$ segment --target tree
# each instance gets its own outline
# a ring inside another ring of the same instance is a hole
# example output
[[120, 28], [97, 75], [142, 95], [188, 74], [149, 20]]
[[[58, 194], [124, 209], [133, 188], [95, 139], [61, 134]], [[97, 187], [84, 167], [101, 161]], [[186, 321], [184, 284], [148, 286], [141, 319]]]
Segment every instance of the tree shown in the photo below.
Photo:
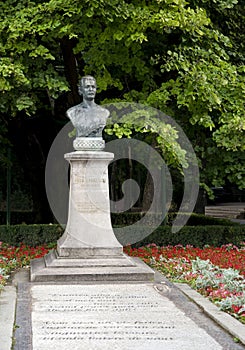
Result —
[[[148, 101], [161, 108], [167, 105], [171, 112], [181, 123], [185, 125], [185, 129], [196, 147], [196, 151], [202, 161], [202, 177], [204, 182], [218, 186], [224, 184], [226, 179], [240, 188], [245, 188], [244, 167], [244, 151], [245, 147], [244, 136], [245, 125], [244, 110], [244, 72], [243, 57], [234, 41], [234, 33], [231, 29], [231, 39], [225, 36], [216, 28], [219, 23], [211, 24], [213, 43], [210, 42], [210, 29], [204, 27], [198, 35], [182, 37], [182, 41], [172, 50], [168, 50], [164, 56], [156, 60], [160, 67], [162, 72], [178, 71], [174, 78], [163, 82], [161, 88], [155, 91], [149, 96]], [[211, 8], [209, 2], [202, 1], [209, 4], [208, 8], [212, 15], [217, 11], [225, 17], [227, 24], [228, 10], [236, 1], [226, 2], [220, 1], [216, 9]], [[234, 31], [234, 17], [244, 20], [244, 7], [238, 6], [242, 10], [239, 17], [237, 9], [230, 13], [234, 16], [229, 19]], [[222, 21], [221, 29], [225, 26]], [[239, 38], [243, 38], [242, 33]]]
[[[65, 110], [79, 101], [77, 90], [78, 77], [88, 73], [96, 76], [98, 83], [101, 101], [110, 96], [112, 101], [133, 101], [151, 105], [174, 117], [184, 129], [195, 147], [200, 160], [203, 182], [209, 185], [222, 184], [227, 179], [243, 189], [245, 180], [241, 160], [244, 150], [244, 57], [239, 48], [244, 35], [235, 36], [237, 23], [243, 23], [244, 15], [241, 4], [234, 0], [217, 0], [215, 6], [208, 0], [187, 1], [183, 0], [153, 0], [149, 1], [137, 0], [130, 1], [114, 0], [103, 1], [93, 0], [88, 1], [70, 0], [41, 0], [33, 2], [29, 0], [7, 0], [1, 3], [0, 42], [0, 90], [1, 120], [7, 121], [7, 128], [17, 130], [21, 124], [23, 134], [23, 120], [34, 115], [40, 121], [45, 114], [45, 126], [52, 122], [53, 131], [58, 129], [57, 122], [66, 123]], [[40, 157], [45, 156], [52, 137], [50, 133], [49, 144], [37, 136], [37, 131], [29, 146], [34, 142], [38, 143]], [[229, 26], [219, 22], [216, 15], [217, 11]], [[120, 130], [123, 134], [127, 126], [123, 125]], [[15, 145], [15, 138], [10, 134], [10, 139]], [[46, 128], [42, 125], [43, 131], [44, 135]]]

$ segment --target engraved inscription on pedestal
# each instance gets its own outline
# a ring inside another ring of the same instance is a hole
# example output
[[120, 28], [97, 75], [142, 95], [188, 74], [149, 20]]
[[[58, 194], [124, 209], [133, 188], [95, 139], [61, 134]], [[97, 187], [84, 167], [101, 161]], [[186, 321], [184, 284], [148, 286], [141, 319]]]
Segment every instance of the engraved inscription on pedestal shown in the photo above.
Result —
[[107, 168], [105, 171], [103, 168], [96, 166], [86, 166], [86, 162], [84, 160], [81, 164], [74, 164], [72, 170], [71, 176], [72, 190], [71, 199], [73, 203], [74, 208], [73, 209], [80, 213], [97, 212], [99, 215], [101, 212], [105, 212], [108, 214], [110, 212], [109, 203], [108, 183], [107, 176]]
[[70, 349], [119, 350], [147, 350], [151, 349], [158, 350], [166, 349], [171, 350], [192, 348], [194, 343], [199, 350], [213, 349], [221, 350], [220, 346], [203, 330], [187, 317], [167, 298], [159, 294], [152, 285], [113, 284], [107, 285], [76, 285], [70, 286], [66, 285], [32, 286], [33, 309], [32, 316], [33, 350], [56, 349], [65, 350]]
[[105, 255], [118, 256], [122, 255], [122, 246], [117, 240], [115, 236], [111, 225], [108, 180], [108, 165], [115, 155], [107, 152], [74, 152], [65, 155], [65, 157], [70, 163], [71, 169], [70, 184], [69, 214], [65, 234], [59, 239], [57, 247], [58, 255], [62, 257], [73, 258], [84, 258], [84, 257]]

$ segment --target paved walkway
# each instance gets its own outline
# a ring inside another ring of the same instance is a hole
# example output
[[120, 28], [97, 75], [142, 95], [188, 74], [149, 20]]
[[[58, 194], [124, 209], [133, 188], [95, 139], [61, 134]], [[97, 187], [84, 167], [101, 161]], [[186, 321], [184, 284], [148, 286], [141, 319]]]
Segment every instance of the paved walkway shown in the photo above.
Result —
[[[220, 350], [238, 350], [245, 349], [245, 326], [240, 323], [230, 316], [218, 310], [217, 307], [184, 284], [172, 284], [160, 274], [156, 272], [155, 282], [146, 284], [134, 283], [114, 283], [106, 283], [60, 284], [54, 285], [28, 282], [28, 270], [21, 270], [13, 280], [12, 285], [6, 286], [0, 297], [0, 350], [10, 350], [12, 345], [14, 350], [28, 350], [55, 349], [59, 350], [92, 349], [106, 350], [113, 349], [124, 350], [133, 349], [146, 350], [169, 349], [178, 350], [195, 349]], [[100, 342], [96, 345], [83, 347], [84, 341], [79, 346], [79, 340], [63, 338], [66, 325], [68, 330], [72, 321], [73, 334], [77, 333], [75, 323], [79, 322], [80, 336], [82, 326], [85, 335], [84, 323], [88, 321], [91, 327], [91, 317], [93, 321], [92, 338]], [[67, 312], [67, 308], [77, 308], [78, 289], [82, 293], [78, 296], [88, 297], [88, 304], [83, 300], [79, 300], [79, 307], [89, 307], [82, 311], [82, 322], [76, 320], [78, 312]], [[103, 314], [104, 301], [96, 298], [106, 297], [109, 289], [111, 297], [115, 290], [117, 296], [116, 303], [111, 298], [106, 304], [106, 310]], [[105, 331], [104, 338], [109, 337], [108, 343], [106, 347], [101, 346], [103, 339], [97, 335], [102, 333], [98, 326], [102, 322]], [[112, 324], [119, 329], [113, 331], [124, 337], [120, 342], [110, 338]], [[103, 319], [94, 318], [93, 308], [100, 306]], [[62, 340], [58, 345], [52, 341], [50, 334], [54, 334]], [[116, 306], [117, 313], [119, 303], [121, 308], [120, 319], [114, 319]], [[136, 313], [132, 308], [134, 298], [138, 299]], [[50, 296], [57, 298], [54, 302], [50, 300]], [[52, 327], [46, 327], [50, 319]], [[31, 328], [34, 335], [34, 347], [31, 332]], [[38, 338], [41, 333], [43, 344]], [[129, 300], [129, 303], [123, 304], [123, 300]], [[240, 343], [235, 342], [236, 339], [240, 339]], [[66, 345], [75, 343], [72, 347]], [[154, 314], [154, 310], [160, 311]], [[189, 346], [193, 340], [193, 346]], [[69, 294], [64, 293], [69, 290]], [[51, 329], [55, 325], [56, 329]], [[13, 328], [15, 332], [13, 337]]]

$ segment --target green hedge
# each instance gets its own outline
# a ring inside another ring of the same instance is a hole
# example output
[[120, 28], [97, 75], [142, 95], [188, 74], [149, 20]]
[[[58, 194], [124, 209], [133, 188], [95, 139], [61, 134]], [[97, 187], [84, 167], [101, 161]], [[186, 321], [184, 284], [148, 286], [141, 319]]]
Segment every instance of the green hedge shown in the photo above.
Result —
[[245, 242], [245, 226], [219, 226], [185, 226], [179, 231], [175, 233], [171, 233], [171, 227], [165, 226], [161, 226], [157, 228], [154, 232], [144, 239], [142, 241], [138, 242], [133, 245], [135, 247], [143, 246], [152, 243], [154, 243], [160, 246], [172, 245], [176, 245], [180, 244], [184, 246], [189, 244], [198, 247], [202, 247], [206, 245], [215, 246], [220, 246], [224, 244], [232, 243], [239, 246], [241, 242]]
[[34, 246], [41, 245], [47, 243], [51, 243], [56, 242], [58, 238], [62, 235], [64, 231], [60, 225], [50, 225], [46, 224], [26, 225], [0, 225], [0, 241], [2, 241], [14, 245], [19, 245], [20, 243], [24, 243], [28, 245]]
[[[201, 225], [222, 225], [229, 226], [233, 225], [233, 226], [237, 225], [237, 224], [227, 219], [219, 219], [199, 214], [192, 213], [191, 215], [187, 214], [181, 214], [184, 215], [188, 215], [189, 218], [186, 225], [190, 226]], [[137, 212], [125, 212], [121, 213], [112, 213], [111, 216], [113, 226], [120, 225], [130, 225], [140, 220], [144, 216], [145, 215]], [[21, 211], [17, 212], [15, 211], [11, 213], [11, 225], [23, 224], [32, 224], [34, 221], [36, 212], [30, 212]], [[177, 214], [173, 212], [169, 212], [167, 216], [165, 223], [171, 226], [173, 221]], [[6, 222], [6, 212], [0, 210], [0, 225], [4, 225]], [[148, 225], [155, 221], [155, 215], [149, 215]]]
[[[243, 241], [245, 241], [245, 226], [239, 225], [241, 226], [186, 226], [176, 233], [171, 233], [171, 227], [167, 226], [160, 226], [151, 234], [143, 240], [133, 245], [136, 247], [153, 243], [161, 246], [182, 244], [185, 245], [189, 244], [198, 247], [202, 247], [206, 245], [220, 246], [224, 244], [232, 243], [238, 245]], [[2, 241], [14, 245], [18, 245], [22, 242], [28, 245], [34, 246], [46, 243], [55, 243], [62, 234], [64, 230], [58, 225], [14, 225], [12, 226], [0, 225], [0, 241]]]
[[[229, 226], [236, 226], [240, 224], [232, 222], [228, 219], [221, 219], [207, 216], [200, 214], [193, 213], [191, 214], [182, 214], [182, 216], [189, 216], [186, 225], [188, 226], [205, 225], [212, 226], [210, 225]], [[145, 215], [137, 212], [124, 212], [122, 213], [112, 213], [111, 216], [112, 222], [114, 226], [125, 225], [130, 225], [140, 220], [143, 216]], [[165, 223], [171, 227], [173, 222], [176, 217], [177, 213], [173, 212], [169, 212], [167, 216]], [[150, 223], [155, 221], [153, 220], [157, 217], [153, 214], [154, 215], [148, 215], [149, 219], [148, 220], [148, 224], [152, 224]]]
[[[187, 214], [181, 214], [183, 215], [187, 215], [190, 217], [189, 218], [186, 224], [188, 226], [210, 226], [214, 225], [225, 226], [237, 226], [240, 224], [230, 221], [229, 219], [217, 218], [212, 217], [201, 214], [192, 213], [191, 215]], [[173, 221], [176, 216], [176, 213], [169, 213], [168, 216], [168, 224], [171, 225]]]

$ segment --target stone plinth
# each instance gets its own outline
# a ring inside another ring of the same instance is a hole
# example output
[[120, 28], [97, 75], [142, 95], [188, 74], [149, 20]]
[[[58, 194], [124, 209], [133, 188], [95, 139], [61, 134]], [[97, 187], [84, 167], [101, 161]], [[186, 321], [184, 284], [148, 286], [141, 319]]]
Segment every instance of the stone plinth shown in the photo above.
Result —
[[107, 256], [120, 256], [122, 253], [122, 246], [117, 240], [115, 236], [111, 225], [109, 199], [108, 172], [108, 165], [114, 157], [113, 153], [105, 152], [95, 152], [90, 151], [86, 152], [75, 152], [64, 155], [70, 164], [70, 187], [69, 210], [68, 220], [65, 232], [58, 242], [57, 250], [60, 257], [75, 258], [83, 258]]
[[147, 281], [154, 281], [154, 271], [150, 268], [139, 259], [130, 257], [123, 255], [119, 258], [111, 258], [109, 257], [101, 259], [74, 259], [60, 258], [55, 251], [50, 252], [45, 258], [36, 259], [31, 261], [31, 281], [40, 282], [66, 282], [73, 283], [85, 281], [136, 281], [140, 282]]
[[69, 209], [67, 226], [63, 235], [57, 242], [57, 250], [40, 259], [36, 259], [31, 262], [31, 281], [73, 281], [104, 280], [141, 281], [152, 280], [154, 277], [154, 272], [146, 265], [137, 259], [132, 259], [123, 254], [123, 248], [116, 238], [112, 228], [110, 216], [109, 190], [108, 181], [108, 165], [114, 157], [112, 153], [100, 151], [76, 151], [65, 155], [66, 160], [70, 162], [70, 186]]

